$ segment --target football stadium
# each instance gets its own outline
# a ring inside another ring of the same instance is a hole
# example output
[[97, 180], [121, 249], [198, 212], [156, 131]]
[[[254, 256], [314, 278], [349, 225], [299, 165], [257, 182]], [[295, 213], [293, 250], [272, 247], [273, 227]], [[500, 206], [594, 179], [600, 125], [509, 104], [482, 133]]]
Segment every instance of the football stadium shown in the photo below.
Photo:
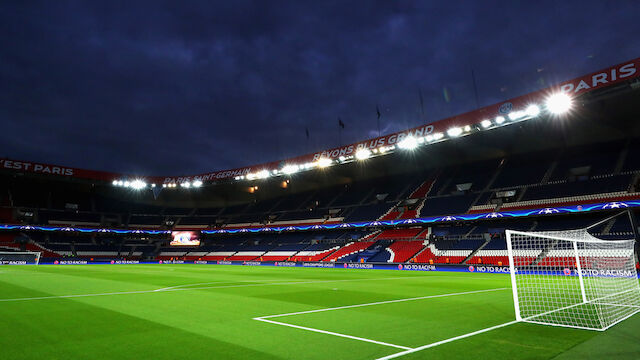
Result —
[[637, 276], [637, 210], [640, 205], [640, 127], [636, 121], [640, 100], [640, 59], [635, 59], [532, 93], [423, 126], [311, 154], [265, 164], [189, 176], [148, 177], [86, 170], [6, 158], [1, 160], [0, 261], [0, 279], [3, 358], [131, 358], [143, 353], [148, 358], [301, 358], [379, 359], [456, 358], [564, 359], [587, 358], [637, 359], [639, 354], [640, 292]]
[[[532, 45], [531, 73], [521, 73], [518, 65], [531, 55], [518, 53], [531, 34], [494, 49], [495, 42], [478, 34], [464, 50], [450, 29], [467, 26], [462, 19], [411, 42], [408, 15], [420, 12], [404, 2], [359, 4], [357, 14], [338, 5], [346, 23], [314, 22], [312, 6], [267, 5], [257, 2], [209, 13], [156, 2], [139, 12], [86, 3], [90, 11], [68, 11], [78, 4], [31, 13], [32, 5], [0, 5], [4, 54], [0, 59], [0, 117], [2, 121], [0, 171], [0, 359], [346, 359], [361, 360], [414, 359], [640, 359], [640, 223], [640, 57], [603, 67], [599, 39], [584, 37], [597, 51], [572, 65], [567, 54], [586, 45], [571, 34], [567, 52], [556, 56], [557, 44], [549, 38], [549, 49]], [[358, 96], [372, 98], [386, 76], [399, 77], [388, 95], [414, 83], [403, 82], [400, 67], [431, 90], [460, 67], [482, 42], [501, 56], [495, 82], [471, 69], [473, 91], [445, 84], [439, 102], [426, 99], [431, 111], [456, 115], [428, 119], [421, 87], [417, 89], [422, 116], [408, 121], [371, 100], [378, 123], [348, 134], [357, 122], [332, 111], [359, 107]], [[442, 77], [415, 73], [399, 57], [427, 39], [448, 50], [429, 53], [424, 69], [443, 71]], [[317, 113], [317, 118], [332, 117], [331, 135], [319, 137], [324, 125], [303, 124], [305, 138], [295, 140], [293, 118]], [[235, 136], [247, 144], [211, 154], [206, 144]], [[249, 108], [264, 115], [260, 127], [238, 115]], [[383, 31], [365, 32], [365, 25], [378, 20], [378, 12], [385, 13]], [[292, 18], [316, 29], [322, 36], [286, 26]], [[530, 14], [525, 25], [540, 31], [538, 15]], [[354, 60], [342, 73], [326, 65]], [[497, 31], [509, 35], [510, 20], [502, 18]], [[278, 158], [275, 148], [289, 141], [289, 153]], [[451, 96], [472, 105], [457, 111]], [[172, 142], [185, 143], [181, 153], [171, 154]], [[64, 56], [41, 43], [62, 45]], [[337, 75], [356, 85], [341, 89]], [[159, 161], [144, 163], [144, 148]], [[127, 122], [121, 138], [110, 130]], [[392, 43], [383, 54], [372, 43]], [[463, 6], [455, 7], [456, 18], [468, 16]], [[208, 126], [188, 121], [203, 114]], [[555, 59], [540, 66], [535, 62], [546, 55]], [[501, 85], [506, 73], [515, 90]], [[268, 69], [274, 53], [277, 77]], [[293, 12], [279, 18], [271, 8]], [[484, 17], [470, 2], [474, 19]], [[272, 106], [244, 100], [262, 98]], [[184, 136], [186, 127], [201, 138]], [[240, 75], [229, 83], [224, 73]], [[486, 7], [502, 15], [502, 6]], [[308, 64], [309, 76], [296, 63]], [[575, 78], [574, 69], [589, 69]], [[179, 104], [193, 95], [195, 103]], [[169, 172], [148, 175], [161, 167]], [[308, 89], [318, 85], [320, 96]], [[240, 101], [224, 107], [234, 97]]]

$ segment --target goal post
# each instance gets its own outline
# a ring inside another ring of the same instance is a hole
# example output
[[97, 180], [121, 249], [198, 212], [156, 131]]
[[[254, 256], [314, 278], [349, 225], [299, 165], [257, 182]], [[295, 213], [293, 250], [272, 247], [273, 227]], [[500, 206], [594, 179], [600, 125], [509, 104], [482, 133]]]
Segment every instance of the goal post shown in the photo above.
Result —
[[40, 260], [41, 252], [23, 251], [0, 251], [0, 265], [38, 265]]
[[506, 230], [507, 246], [516, 320], [541, 324], [595, 330], [605, 330], [640, 311], [640, 288], [636, 271], [635, 240], [605, 240], [594, 237], [585, 229], [560, 231], [529, 232]]

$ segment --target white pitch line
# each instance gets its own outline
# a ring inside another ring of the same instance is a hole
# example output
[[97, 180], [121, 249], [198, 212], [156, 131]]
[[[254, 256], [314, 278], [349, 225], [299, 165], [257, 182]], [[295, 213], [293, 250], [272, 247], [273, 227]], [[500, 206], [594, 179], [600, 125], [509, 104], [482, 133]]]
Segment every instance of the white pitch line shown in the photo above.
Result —
[[388, 280], [393, 279], [400, 279], [398, 278], [364, 278], [360, 279], [345, 279], [331, 280], [309, 281], [280, 282], [274, 283], [248, 284], [229, 285], [189, 288], [178, 288], [158, 291], [158, 289], [152, 290], [143, 290], [133, 291], [117, 292], [82, 294], [60, 295], [56, 295], [37, 297], [18, 298], [0, 299], [0, 302], [8, 302], [23, 301], [40, 300], [53, 299], [85, 297], [100, 296], [121, 295], [136, 294], [157, 293], [180, 291], [227, 288], [247, 287], [264, 286], [287, 285], [324, 283], [333, 282], [358, 281]]
[[337, 307], [312, 310], [288, 313], [263, 316], [259, 318], [261, 319], [288, 316], [295, 315], [312, 313], [336, 310], [369, 306], [384, 304], [410, 301], [443, 297], [463, 295], [479, 293], [498, 291], [510, 289], [511, 288], [495, 288], [491, 289], [478, 290], [465, 292], [443, 294], [409, 298], [391, 300], [368, 303], [351, 305]]
[[262, 318], [254, 318], [254, 320], [275, 324], [290, 327], [309, 331], [331, 335], [350, 339], [377, 344], [406, 350], [410, 350], [411, 348], [403, 346], [374, 340], [360, 337], [354, 336], [323, 330], [301, 326], [269, 320]]
[[440, 341], [429, 344], [415, 348], [409, 349], [405, 351], [382, 357], [375, 360], [387, 360], [397, 358], [406, 355], [451, 342], [480, 334], [504, 327], [512, 325], [519, 322], [514, 320], [512, 321], [490, 327], [469, 333]]

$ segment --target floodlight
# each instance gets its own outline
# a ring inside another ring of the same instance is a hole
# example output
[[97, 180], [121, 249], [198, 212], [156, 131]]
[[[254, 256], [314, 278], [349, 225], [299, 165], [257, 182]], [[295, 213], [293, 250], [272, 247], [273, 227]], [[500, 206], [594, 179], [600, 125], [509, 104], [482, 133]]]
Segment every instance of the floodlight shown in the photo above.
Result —
[[495, 120], [497, 124], [502, 124], [505, 120], [506, 119], [502, 116], [497, 116]]
[[491, 126], [492, 124], [492, 122], [490, 120], [486, 119], [481, 122], [481, 126], [484, 128], [487, 128]]
[[321, 168], [325, 168], [332, 165], [333, 161], [331, 159], [325, 158], [320, 158], [319, 160], [318, 158], [317, 165]]
[[538, 116], [540, 112], [540, 108], [537, 105], [533, 104], [527, 107], [525, 111], [528, 116], [534, 117]]
[[195, 180], [192, 184], [193, 187], [201, 187], [203, 184], [204, 183], [200, 180]]
[[361, 149], [359, 149], [355, 154], [356, 159], [360, 160], [364, 160], [370, 157], [371, 155], [371, 151], [367, 149], [363, 148]]
[[136, 179], [132, 181], [128, 186], [135, 190], [139, 190], [144, 188], [148, 185], [142, 180], [140, 179]]
[[282, 172], [289, 175], [294, 173], [298, 172], [299, 168], [299, 166], [297, 165], [293, 165], [289, 164], [291, 165], [287, 165], [282, 168]]
[[398, 143], [398, 147], [403, 149], [410, 150], [415, 149], [418, 145], [417, 139], [412, 136], [408, 136]]
[[466, 125], [464, 128], [464, 130], [465, 132], [469, 132], [471, 129], [470, 125]]
[[546, 108], [553, 114], [559, 115], [567, 112], [572, 108], [573, 102], [571, 97], [565, 93], [558, 93], [550, 96], [546, 101]]
[[164, 182], [162, 185], [163, 188], [166, 188], [167, 186], [166, 182], [165, 184]]
[[259, 172], [256, 175], [259, 179], [263, 179], [269, 177], [269, 175], [270, 175], [268, 170], [263, 170]]
[[435, 140], [439, 140], [443, 138], [445, 136], [441, 133], [437, 133], [433, 134], [433, 139]]
[[521, 118], [524, 116], [524, 112], [520, 111], [514, 111], [510, 113], [509, 112], [508, 116], [510, 120], [516, 120]]
[[456, 137], [460, 135], [461, 134], [463, 130], [461, 128], [457, 127], [454, 127], [447, 130], [447, 134], [452, 137]]
[[181, 186], [185, 188], [189, 188], [191, 187], [191, 183], [187, 182], [184, 182], [180, 184]]
[[130, 182], [129, 181], [125, 181], [123, 184], [123, 186], [128, 187], [130, 186]]
[[156, 186], [155, 182], [154, 184], [153, 182], [151, 185], [152, 188], [155, 188]]
[[346, 161], [346, 157], [344, 156], [340, 156], [339, 159], [340, 162], [342, 162]]
[[115, 186], [118, 186], [119, 182], [116, 180], [115, 180], [111, 183]]

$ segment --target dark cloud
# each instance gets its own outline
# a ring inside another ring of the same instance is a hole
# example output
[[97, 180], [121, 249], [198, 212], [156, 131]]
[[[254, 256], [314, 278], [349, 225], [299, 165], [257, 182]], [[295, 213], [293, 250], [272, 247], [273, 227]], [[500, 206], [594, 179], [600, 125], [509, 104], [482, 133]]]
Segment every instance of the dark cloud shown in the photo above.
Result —
[[[377, 134], [375, 104], [380, 104], [383, 132], [390, 132], [475, 109], [470, 69], [476, 72], [481, 106], [493, 103], [639, 56], [637, 14], [640, 8], [636, 1], [492, 2], [486, 1], [450, 2], [244, 1], [52, 2], [2, 2], [0, 8], [0, 113], [0, 156], [63, 164], [68, 166], [148, 174], [188, 174], [265, 162], [337, 145], [339, 116], [347, 124], [341, 139], [348, 143]], [[420, 114], [418, 90], [423, 92], [426, 115]], [[308, 126], [311, 136], [308, 142], [304, 131]]]

